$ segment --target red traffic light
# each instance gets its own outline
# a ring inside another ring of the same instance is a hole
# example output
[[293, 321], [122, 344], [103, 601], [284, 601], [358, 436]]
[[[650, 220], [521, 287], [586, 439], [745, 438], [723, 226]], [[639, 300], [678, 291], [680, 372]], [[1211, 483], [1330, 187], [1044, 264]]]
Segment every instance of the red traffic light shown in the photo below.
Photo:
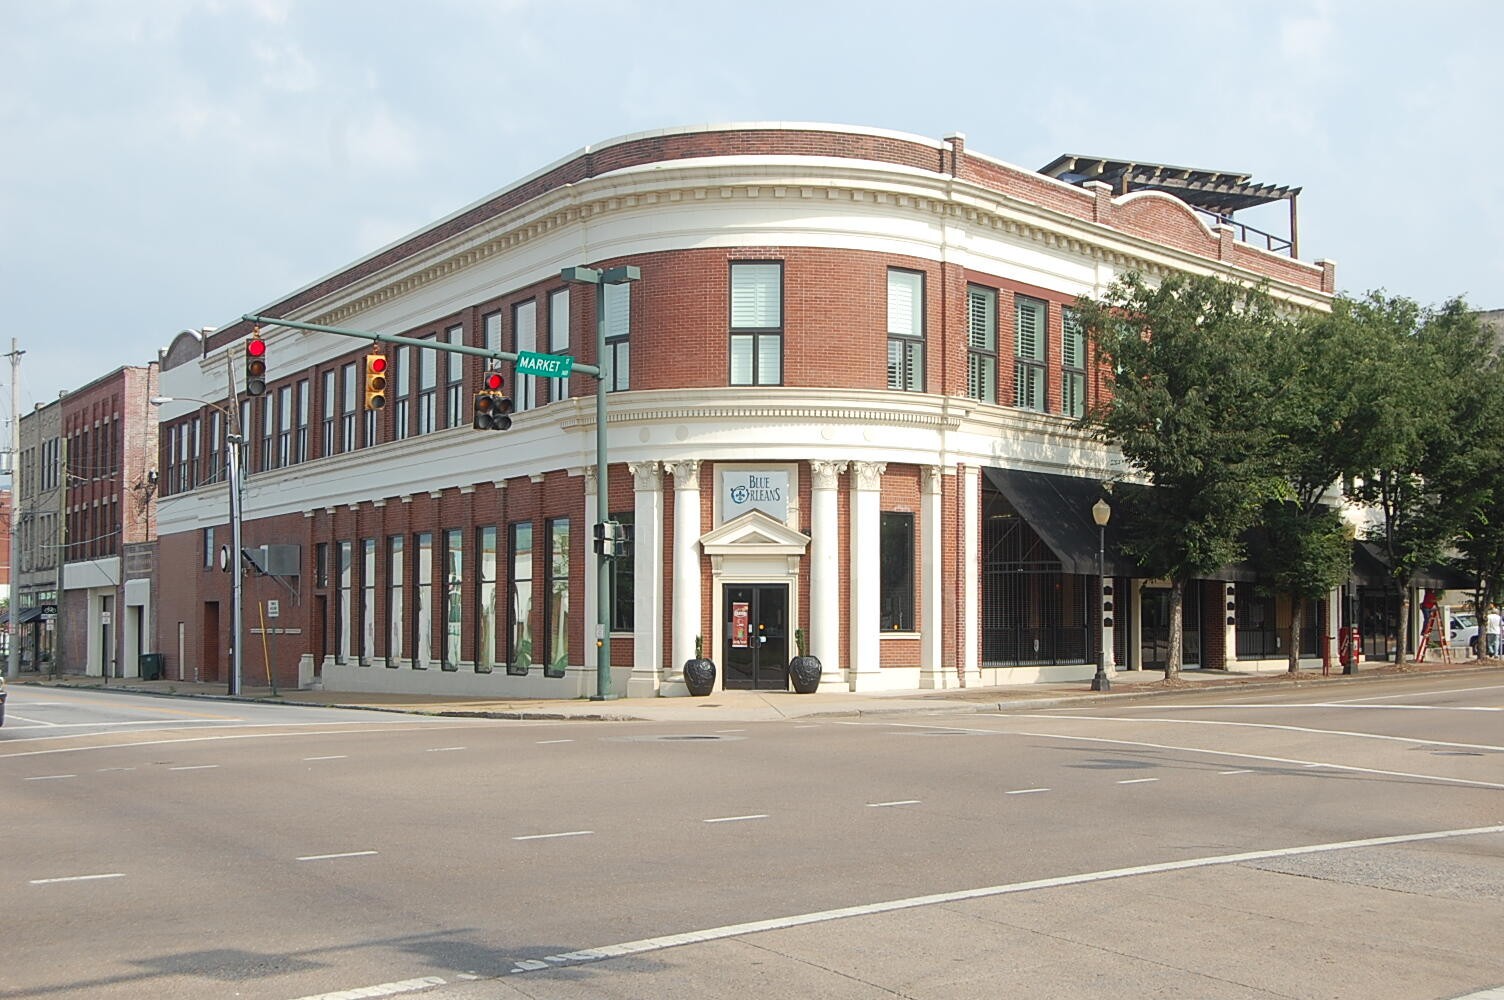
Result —
[[264, 356], [266, 351], [266, 345], [264, 340], [260, 339], [259, 335], [256, 335], [246, 342], [246, 352], [249, 356], [258, 358]]
[[504, 382], [502, 375], [496, 372], [488, 372], [483, 375], [482, 383], [484, 391], [491, 392], [501, 392]]
[[383, 373], [388, 365], [385, 356], [375, 355], [368, 358], [368, 370], [373, 373]]

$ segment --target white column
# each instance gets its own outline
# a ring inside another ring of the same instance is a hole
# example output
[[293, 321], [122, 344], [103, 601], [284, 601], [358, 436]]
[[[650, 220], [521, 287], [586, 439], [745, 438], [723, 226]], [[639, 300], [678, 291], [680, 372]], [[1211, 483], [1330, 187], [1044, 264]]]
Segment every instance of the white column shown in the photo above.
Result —
[[[594, 666], [597, 651], [596, 640], [596, 629], [598, 621], [598, 561], [593, 548], [593, 541], [587, 541], [587, 555], [584, 561], [584, 587], [583, 614], [581, 620], [584, 637], [583, 649], [584, 667], [588, 674]], [[584, 526], [586, 539], [591, 539], [589, 525], [594, 512], [598, 481], [595, 466], [589, 466], [582, 470], [584, 482], [586, 521]], [[535, 536], [534, 545], [541, 544], [539, 536]], [[506, 541], [502, 540], [502, 552], [506, 551]], [[593, 673], [589, 679], [593, 686], [594, 678]], [[508, 579], [503, 575], [502, 582]]]
[[633, 670], [628, 682], [627, 697], [650, 697], [658, 694], [665, 675], [662, 642], [663, 600], [662, 526], [663, 505], [661, 472], [657, 462], [627, 464], [635, 487], [633, 541]]
[[842, 665], [840, 589], [839, 527], [838, 506], [839, 477], [847, 468], [846, 462], [811, 461], [811, 516], [810, 651], [822, 664], [820, 689], [846, 690], [847, 684]]
[[[664, 469], [674, 477], [675, 501], [673, 551], [671, 670], [682, 671], [682, 663], [694, 657], [695, 638], [702, 635], [701, 581], [699, 539], [702, 533], [699, 482], [699, 460], [664, 462]], [[711, 635], [703, 635], [705, 656], [715, 659]]]
[[980, 586], [980, 470], [975, 467], [964, 467], [960, 477], [962, 524], [962, 581], [961, 651], [960, 660], [965, 681], [969, 685], [980, 685], [980, 632], [979, 628]]
[[849, 674], [852, 690], [869, 690], [881, 686], [880, 635], [880, 549], [881, 479], [886, 467], [884, 463], [852, 462], [853, 486], [851, 506], [850, 570], [851, 628]]
[[942, 573], [943, 554], [942, 537], [942, 469], [937, 466], [921, 467], [920, 534], [920, 645], [921, 663], [920, 686], [926, 688], [948, 687], [943, 661], [943, 645], [944, 623]]

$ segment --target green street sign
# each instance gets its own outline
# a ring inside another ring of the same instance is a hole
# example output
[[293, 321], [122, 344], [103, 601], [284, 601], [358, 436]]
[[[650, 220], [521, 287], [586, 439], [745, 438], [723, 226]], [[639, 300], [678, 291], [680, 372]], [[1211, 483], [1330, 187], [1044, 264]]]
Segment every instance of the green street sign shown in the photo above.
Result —
[[515, 373], [555, 378], [565, 378], [570, 375], [574, 364], [574, 357], [565, 355], [554, 355], [520, 351], [515, 366]]

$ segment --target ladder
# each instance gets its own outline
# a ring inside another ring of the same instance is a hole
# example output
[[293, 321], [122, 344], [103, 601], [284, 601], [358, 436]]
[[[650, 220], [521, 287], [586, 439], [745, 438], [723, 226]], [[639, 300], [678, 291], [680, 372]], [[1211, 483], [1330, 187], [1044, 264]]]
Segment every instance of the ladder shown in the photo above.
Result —
[[1441, 605], [1434, 605], [1426, 611], [1421, 637], [1417, 647], [1416, 662], [1424, 661], [1429, 647], [1433, 642], [1441, 652], [1441, 662], [1448, 663], [1453, 662], [1451, 648], [1446, 634]]

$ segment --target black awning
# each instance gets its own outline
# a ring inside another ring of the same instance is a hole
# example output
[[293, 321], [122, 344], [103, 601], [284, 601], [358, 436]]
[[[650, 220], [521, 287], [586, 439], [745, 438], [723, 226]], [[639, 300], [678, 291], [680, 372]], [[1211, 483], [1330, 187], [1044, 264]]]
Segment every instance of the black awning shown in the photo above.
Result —
[[[1356, 539], [1353, 546], [1353, 577], [1362, 586], [1379, 588], [1393, 586], [1388, 558], [1378, 543]], [[1472, 589], [1476, 584], [1476, 579], [1460, 570], [1443, 564], [1431, 564], [1416, 571], [1411, 582], [1411, 586], [1438, 589]]]
[[[1104, 482], [1096, 479], [985, 467], [983, 471], [989, 481], [1058, 558], [1064, 573], [1095, 576], [1098, 570], [1098, 530], [1090, 511], [1098, 499], [1111, 499], [1104, 489]], [[1106, 530], [1105, 570], [1109, 576], [1138, 576], [1135, 565], [1116, 552], [1114, 526], [1110, 520]]]
[[42, 608], [38, 606], [21, 609], [17, 618], [17, 624], [25, 624], [38, 620], [42, 615]]

